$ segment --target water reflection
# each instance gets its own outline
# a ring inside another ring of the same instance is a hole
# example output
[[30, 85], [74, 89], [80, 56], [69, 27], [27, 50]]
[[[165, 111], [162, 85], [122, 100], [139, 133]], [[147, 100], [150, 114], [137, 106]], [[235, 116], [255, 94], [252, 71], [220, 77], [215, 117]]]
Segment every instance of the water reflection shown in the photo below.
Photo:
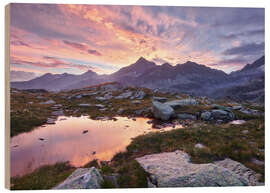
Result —
[[[109, 120], [103, 121], [90, 119], [86, 116], [78, 117], [58, 117], [55, 125], [48, 125], [42, 126], [30, 132], [21, 134], [12, 138], [11, 141], [11, 175], [14, 176], [28, 173], [41, 166], [47, 164], [53, 164], [60, 161], [70, 161], [71, 164], [77, 167], [81, 166], [94, 159], [105, 160], [110, 160], [115, 153], [125, 150], [126, 146], [131, 142], [131, 139], [139, 135], [153, 131], [160, 131], [153, 128], [146, 122], [150, 119], [142, 118], [137, 118], [134, 120], [123, 117], [116, 117], [117, 121]], [[169, 127], [161, 130], [170, 130], [174, 128]], [[177, 126], [176, 128], [180, 128], [182, 126]]]

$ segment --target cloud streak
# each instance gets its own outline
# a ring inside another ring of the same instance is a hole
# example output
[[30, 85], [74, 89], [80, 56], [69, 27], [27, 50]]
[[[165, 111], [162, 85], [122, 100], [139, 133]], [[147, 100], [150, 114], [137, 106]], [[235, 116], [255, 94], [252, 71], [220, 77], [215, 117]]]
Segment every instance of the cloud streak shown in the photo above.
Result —
[[92, 66], [93, 70], [101, 74], [113, 72], [132, 63], [142, 56], [150, 60], [159, 62], [166, 61], [174, 65], [191, 60], [195, 62], [207, 65], [216, 64], [214, 68], [225, 69], [232, 69], [231, 65], [238, 65], [243, 63], [232, 59], [241, 56], [243, 60], [251, 62], [261, 56], [264, 52], [264, 9], [256, 8], [216, 8], [153, 6], [84, 5], [52, 4], [15, 4], [11, 4], [11, 57], [16, 58], [11, 65], [15, 68], [19, 66], [30, 71], [38, 71], [40, 67], [44, 72], [58, 73], [62, 72], [77, 73], [83, 73]]

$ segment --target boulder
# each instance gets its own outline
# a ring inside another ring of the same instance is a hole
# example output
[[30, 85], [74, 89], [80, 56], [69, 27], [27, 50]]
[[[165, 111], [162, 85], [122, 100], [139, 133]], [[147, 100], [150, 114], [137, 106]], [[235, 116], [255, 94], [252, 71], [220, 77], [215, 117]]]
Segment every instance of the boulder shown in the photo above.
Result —
[[184, 99], [180, 100], [175, 100], [163, 103], [170, 106], [174, 109], [178, 109], [182, 107], [182, 106], [195, 105], [199, 103], [194, 99]]
[[215, 109], [219, 109], [224, 111], [231, 112], [233, 109], [231, 107], [227, 107], [215, 104], [214, 104], [211, 106]]
[[211, 116], [216, 120], [222, 120], [224, 121], [233, 120], [235, 116], [234, 115], [232, 112], [230, 112], [223, 110], [218, 109], [216, 110], [212, 110], [211, 112]]
[[[246, 186], [252, 184], [257, 181], [253, 179], [255, 172], [247, 168], [240, 163], [232, 160], [230, 161], [225, 160], [213, 163], [203, 164], [196, 164], [190, 163], [190, 157], [185, 152], [177, 150], [178, 151], [165, 153], [146, 155], [142, 157], [136, 158], [139, 163], [144, 169], [144, 170], [150, 174], [150, 182], [158, 187], [197, 187], [220, 186]], [[253, 177], [249, 177], [250, 173]]]
[[154, 115], [155, 118], [160, 119], [164, 121], [166, 121], [170, 119], [174, 114], [174, 112], [173, 108], [168, 105], [164, 103], [161, 103], [157, 101], [152, 101], [152, 111]]
[[169, 100], [167, 99], [169, 98], [164, 97], [153, 97], [153, 100], [163, 103]]
[[201, 119], [207, 121], [211, 120], [211, 112], [207, 111], [202, 113], [201, 114]]
[[55, 189], [94, 189], [101, 188], [102, 183], [104, 182], [103, 178], [100, 173], [95, 167], [90, 167], [92, 168], [79, 168], [74, 171], [65, 181], [54, 188]]
[[188, 119], [192, 120], [196, 120], [196, 116], [191, 114], [183, 113], [179, 114], [178, 114], [175, 116], [179, 119], [185, 120]]

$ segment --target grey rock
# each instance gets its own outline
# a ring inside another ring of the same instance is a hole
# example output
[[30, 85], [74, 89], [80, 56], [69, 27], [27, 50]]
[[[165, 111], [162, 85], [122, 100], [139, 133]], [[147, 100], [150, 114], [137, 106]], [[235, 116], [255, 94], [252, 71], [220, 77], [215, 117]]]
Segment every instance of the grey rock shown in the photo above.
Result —
[[50, 118], [48, 118], [46, 123], [49, 124], [55, 124], [56, 119]]
[[169, 98], [164, 97], [153, 97], [153, 100], [163, 103], [169, 100], [167, 99]]
[[196, 120], [196, 116], [191, 114], [183, 113], [179, 114], [178, 114], [175, 116], [179, 119], [186, 120], [184, 119]]
[[183, 99], [181, 100], [177, 100], [169, 101], [163, 104], [165, 104], [170, 106], [174, 109], [178, 109], [184, 106], [192, 105], [196, 105], [199, 103], [194, 99]]
[[83, 104], [78, 104], [79, 107], [89, 107], [93, 105], [89, 104], [81, 103]]
[[106, 106], [101, 104], [96, 104], [95, 106], [99, 108], [104, 108]]
[[255, 158], [253, 158], [252, 157], [251, 162], [257, 165], [264, 165], [265, 164], [264, 161], [261, 161]]
[[233, 106], [232, 109], [234, 110], [238, 110], [242, 109], [242, 106], [240, 105], [236, 105], [238, 106]]
[[259, 181], [258, 180], [256, 172], [248, 168], [242, 164], [236, 161], [232, 160], [228, 158], [225, 159], [220, 161], [218, 161], [214, 162], [215, 165], [226, 168], [227, 169], [230, 171], [231, 171], [239, 176], [243, 179], [247, 180], [249, 185], [255, 186], [256, 185], [260, 185]]
[[65, 181], [54, 188], [55, 189], [94, 189], [101, 188], [101, 184], [104, 182], [103, 178], [100, 173], [95, 167], [90, 167], [92, 168], [79, 168], [74, 171]]
[[117, 114], [122, 114], [124, 110], [123, 108], [119, 108], [117, 112]]
[[54, 100], [50, 100], [45, 102], [40, 102], [40, 104], [54, 104], [56, 102]]
[[104, 97], [96, 97], [96, 100], [103, 101], [108, 100]]
[[136, 91], [131, 98], [132, 99], [137, 99], [142, 100], [146, 95], [144, 91]]
[[52, 115], [55, 116], [63, 116], [64, 114], [63, 110], [58, 110], [60, 111], [56, 111], [52, 112]]
[[231, 107], [227, 107], [215, 104], [212, 105], [213, 108], [222, 110], [227, 112], [231, 112], [232, 110], [232, 108]]
[[107, 100], [109, 100], [113, 98], [114, 97], [110, 94], [112, 93], [108, 93], [104, 95], [104, 98]]
[[201, 114], [201, 119], [207, 121], [211, 120], [211, 112], [207, 111], [202, 113]]
[[[204, 164], [196, 164], [190, 163], [190, 157], [184, 152], [178, 150], [174, 152], [155, 154], [147, 155], [136, 159], [143, 168], [147, 172], [151, 175], [155, 176], [156, 182], [151, 181], [151, 183], [155, 184], [159, 187], [196, 187], [219, 186], [244, 186], [249, 185], [250, 181], [248, 177], [245, 172], [242, 173], [235, 170], [231, 169], [221, 162]], [[246, 167], [238, 162], [234, 162], [242, 167]]]
[[197, 144], [196, 143], [194, 147], [200, 149], [204, 148], [206, 146], [202, 145], [204, 144], [198, 143]]
[[126, 99], [132, 96], [132, 91], [128, 91], [124, 93], [123, 93], [120, 95], [114, 98], [117, 99]]
[[225, 110], [218, 109], [216, 110], [212, 110], [211, 112], [211, 116], [216, 120], [233, 120], [235, 116], [234, 115], [232, 112], [225, 111]]
[[157, 101], [152, 101], [152, 111], [154, 115], [155, 118], [160, 119], [164, 121], [168, 120], [174, 115], [174, 111], [173, 108], [168, 105], [164, 103], [161, 103]]
[[132, 101], [133, 104], [141, 104], [141, 101], [137, 100]]
[[238, 125], [243, 124], [247, 121], [244, 120], [234, 120], [229, 123], [231, 124]]

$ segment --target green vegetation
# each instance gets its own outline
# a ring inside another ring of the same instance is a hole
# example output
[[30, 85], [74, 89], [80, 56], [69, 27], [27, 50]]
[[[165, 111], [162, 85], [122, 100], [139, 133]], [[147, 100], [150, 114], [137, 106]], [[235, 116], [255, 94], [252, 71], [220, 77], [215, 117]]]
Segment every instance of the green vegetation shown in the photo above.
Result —
[[[248, 120], [245, 124], [239, 125], [223, 124], [219, 125], [215, 124], [199, 124], [198, 122], [196, 127], [191, 126], [188, 128], [159, 133], [150, 133], [136, 137], [128, 147], [126, 152], [119, 153], [114, 156], [113, 161], [120, 164], [120, 165], [125, 162], [147, 154], [176, 151], [174, 150], [182, 150], [188, 153], [191, 157], [191, 161], [195, 163], [207, 163], [218, 160], [221, 160], [225, 158], [230, 158], [240, 162], [262, 175], [260, 180], [264, 182], [264, 165], [257, 166], [250, 159], [255, 158], [259, 160], [264, 160], [264, 130], [265, 128], [263, 120]], [[206, 147], [201, 149], [193, 147], [198, 143], [203, 143]], [[248, 133], [242, 132], [248, 129]]]
[[[246, 123], [240, 125], [207, 123], [199, 120], [193, 121], [186, 128], [163, 132], [157, 132], [139, 136], [134, 139], [125, 152], [121, 152], [115, 155], [110, 163], [99, 163], [98, 160], [93, 160], [82, 167], [98, 167], [103, 175], [111, 175], [115, 173], [119, 173], [118, 182], [119, 188], [147, 187], [147, 179], [148, 175], [134, 158], [149, 154], [167, 152], [178, 150], [186, 151], [191, 157], [191, 161], [195, 163], [207, 163], [226, 158], [230, 158], [243, 164], [247, 167], [261, 174], [260, 181], [264, 182], [264, 165], [257, 165], [251, 161], [255, 159], [263, 161], [265, 160], [264, 146], [265, 142], [265, 125], [263, 116], [255, 115], [248, 115], [238, 111], [234, 110], [237, 119], [241, 119], [246, 120]], [[95, 100], [97, 95], [93, 95], [67, 100], [67, 96], [82, 94], [80, 93], [95, 92], [89, 88], [89, 90], [75, 90], [64, 92], [54, 93], [50, 92], [42, 94], [43, 99], [38, 99], [39, 94], [26, 91], [16, 92], [11, 94], [11, 137], [20, 133], [30, 131], [36, 127], [46, 123], [48, 117], [51, 117], [51, 113], [56, 110], [50, 108], [55, 104], [47, 105], [43, 105], [39, 103], [53, 99], [57, 104], [61, 104], [66, 116], [75, 116], [88, 115], [94, 119], [98, 117], [113, 117], [120, 114], [122, 116], [136, 116], [135, 111], [150, 107], [153, 94], [149, 89], [141, 89], [146, 93], [146, 97], [142, 100], [140, 104], [133, 104], [130, 99], [113, 99], [102, 101]], [[64, 180], [75, 168], [65, 163], [59, 163], [51, 166], [44, 166], [36, 170], [32, 173], [21, 177], [16, 177], [11, 179], [12, 189], [48, 189], [53, 187]], [[207, 110], [211, 110], [213, 107], [201, 101], [199, 105], [191, 106], [176, 110], [177, 113], [188, 113], [195, 114]], [[115, 188], [114, 183], [106, 178], [101, 186], [104, 188]], [[264, 112], [264, 106], [256, 106], [246, 103], [243, 107], [257, 110]], [[159, 93], [155, 93], [155, 96], [165, 97], [171, 100], [177, 99], [175, 95], [171, 95]], [[223, 101], [214, 101], [217, 105], [230, 106], [229, 102]], [[100, 111], [94, 104], [102, 104], [106, 106], [106, 110]], [[117, 96], [125, 91], [113, 91], [111, 96]], [[197, 148], [193, 147], [198, 143], [204, 144], [205, 148]], [[77, 106], [80, 104], [92, 104], [91, 108]], [[148, 117], [152, 117], [152, 113], [146, 112], [141, 116]], [[124, 108], [123, 112], [117, 114], [118, 108]], [[101, 91], [100, 86], [94, 91]], [[135, 88], [129, 88], [125, 90], [135, 90]], [[189, 97], [182, 94], [183, 98]], [[33, 101], [33, 105], [28, 103]]]
[[71, 166], [67, 163], [57, 163], [53, 165], [47, 165], [40, 168], [29, 174], [27, 174], [21, 177], [17, 177], [11, 178], [11, 189], [14, 190], [32, 190], [49, 189], [54, 187], [64, 180], [73, 172], [75, 168]]

